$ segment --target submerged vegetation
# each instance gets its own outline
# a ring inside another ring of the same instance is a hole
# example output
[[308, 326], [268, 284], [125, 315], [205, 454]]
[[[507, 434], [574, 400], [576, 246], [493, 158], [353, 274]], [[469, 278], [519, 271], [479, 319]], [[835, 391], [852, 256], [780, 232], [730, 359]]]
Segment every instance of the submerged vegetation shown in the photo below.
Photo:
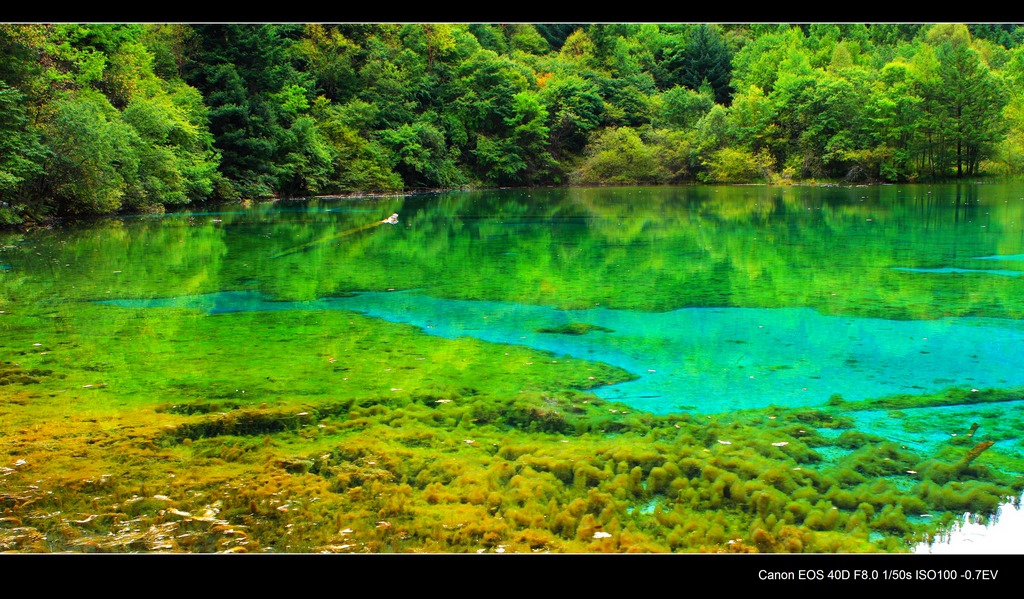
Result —
[[554, 327], [545, 327], [537, 329], [538, 332], [547, 333], [573, 335], [583, 335], [593, 331], [613, 332], [612, 329], [598, 325], [587, 323], [574, 323], [576, 322]]
[[912, 182], [1022, 173], [1024, 48], [1019, 25], [891, 24], [280, 24], [0, 24], [0, 226], [98, 214], [156, 212], [202, 201], [302, 197], [359, 192], [395, 193], [411, 189], [582, 184], [777, 183], [805, 181]]
[[[596, 396], [596, 391], [644, 375], [591, 359], [467, 337], [443, 338], [423, 329], [341, 309], [323, 309], [312, 301], [365, 291], [426, 289], [437, 298], [655, 311], [689, 306], [807, 306], [838, 315], [898, 319], [970, 316], [1013, 321], [1023, 313], [1018, 277], [903, 272], [892, 265], [963, 264], [981, 257], [1020, 254], [1018, 192], [999, 186], [973, 187], [964, 209], [951, 187], [933, 186], [914, 195], [907, 189], [839, 190], [825, 202], [822, 189], [687, 189], [685, 197], [662, 190], [533, 190], [257, 206], [225, 212], [166, 215], [9, 235], [0, 244], [0, 550], [16, 552], [900, 552], [941, 532], [968, 511], [983, 518], [1024, 491], [1024, 451], [1019, 389], [968, 387], [955, 371], [939, 382], [945, 390], [852, 400], [828, 391], [812, 407], [704, 410], [701, 406], [678, 406], [662, 416]], [[611, 337], [614, 332], [569, 317], [540, 336], [573, 341]], [[221, 292], [242, 303], [253, 290], [271, 299], [246, 311], [201, 303], [203, 295]], [[199, 304], [146, 308], [104, 299], [198, 298]], [[358, 227], [399, 211], [401, 227]], [[727, 406], [731, 398], [709, 389], [707, 399]], [[962, 224], [987, 212], [984, 229]], [[785, 363], [772, 362], [775, 374], [790, 374]], [[774, 244], [753, 245], [751, 237], [770, 237]]]
[[[499, 365], [511, 347], [443, 341], [444, 362], [415, 359], [438, 341], [360, 316], [319, 314], [285, 317], [348, 330], [344, 338], [278, 339], [277, 350], [292, 360], [261, 362], [259, 379], [247, 374], [242, 356], [224, 355], [216, 371], [223, 379], [220, 387], [247, 386], [224, 400], [206, 399], [182, 385], [164, 388], [140, 371], [134, 385], [72, 370], [57, 389], [32, 380], [8, 383], [2, 401], [5, 428], [0, 547], [8, 551], [585, 552], [900, 552], [964, 511], [985, 514], [1024, 489], [1024, 480], [993, 467], [986, 458], [991, 440], [971, 449], [949, 444], [939, 456], [920, 455], [889, 441], [864, 436], [842, 457], [825, 460], [824, 452], [851, 446], [847, 433], [831, 441], [814, 427], [842, 422], [825, 411], [766, 410], [706, 417], [691, 413], [656, 418], [563, 386], [579, 369], [611, 381], [623, 375], [596, 363], [562, 360], [513, 382]], [[279, 380], [296, 381], [290, 370], [315, 369], [345, 388], [322, 399], [303, 389], [271, 393]], [[224, 314], [195, 323], [223, 344], [246, 335], [251, 321], [243, 314]], [[476, 370], [476, 388], [455, 387], [451, 366]], [[79, 362], [85, 347], [55, 347], [56, 360]], [[388, 362], [366, 369], [366, 357], [388, 352]], [[145, 399], [130, 392], [133, 385], [154, 388]], [[78, 384], [83, 380], [109, 380], [103, 387]]]

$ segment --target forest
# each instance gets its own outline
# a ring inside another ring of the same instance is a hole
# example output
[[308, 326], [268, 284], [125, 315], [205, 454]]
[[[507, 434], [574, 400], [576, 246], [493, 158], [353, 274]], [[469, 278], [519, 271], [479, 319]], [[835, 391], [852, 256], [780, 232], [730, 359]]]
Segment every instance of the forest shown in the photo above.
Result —
[[900, 183], [1019, 175], [1024, 169], [1024, 29], [1016, 25], [908, 24], [488, 24], [484, 23], [360, 24], [0, 24], [0, 226], [106, 214], [160, 212], [190, 203], [482, 187], [718, 183]]

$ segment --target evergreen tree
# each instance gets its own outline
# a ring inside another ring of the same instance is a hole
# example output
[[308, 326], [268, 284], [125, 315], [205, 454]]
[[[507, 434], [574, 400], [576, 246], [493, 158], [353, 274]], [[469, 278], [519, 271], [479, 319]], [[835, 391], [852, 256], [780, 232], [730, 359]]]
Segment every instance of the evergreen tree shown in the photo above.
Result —
[[288, 132], [294, 119], [302, 112], [301, 104], [310, 83], [291, 63], [291, 38], [302, 30], [294, 26], [258, 25], [206, 25], [195, 28], [199, 41], [184, 70], [187, 81], [203, 93], [210, 108], [210, 127], [222, 156], [222, 172], [233, 183], [237, 193], [249, 197], [269, 197], [286, 187], [293, 193], [294, 169], [282, 167], [286, 157], [296, 151]]
[[731, 83], [732, 74], [731, 53], [717, 28], [707, 24], [700, 24], [693, 29], [686, 43], [666, 52], [668, 82], [683, 85], [693, 90], [698, 90], [705, 81], [712, 87], [716, 103], [728, 106], [731, 101], [732, 90]]
[[939, 48], [940, 73], [941, 85], [935, 90], [945, 111], [950, 143], [955, 144], [956, 177], [977, 175], [980, 161], [989, 154], [1005, 129], [1001, 117], [1001, 112], [1006, 100], [1000, 84], [980, 59], [976, 51], [967, 44], [953, 40], [947, 40]]

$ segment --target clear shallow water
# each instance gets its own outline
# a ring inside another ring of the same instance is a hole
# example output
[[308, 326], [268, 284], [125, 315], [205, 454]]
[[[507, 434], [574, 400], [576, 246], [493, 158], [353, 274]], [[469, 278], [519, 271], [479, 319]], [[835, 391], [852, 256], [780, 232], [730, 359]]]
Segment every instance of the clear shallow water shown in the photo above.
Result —
[[976, 259], [987, 260], [997, 260], [1020, 261], [1024, 261], [1024, 254], [1017, 254], [1013, 255], [1001, 255], [985, 256], [979, 257]]
[[[597, 395], [655, 413], [720, 413], [749, 408], [823, 406], [836, 394], [848, 401], [959, 389], [1024, 387], [1024, 236], [1024, 188], [1011, 186], [895, 186], [859, 189], [699, 188], [540, 190], [284, 203], [247, 210], [172, 215], [134, 227], [130, 245], [87, 235], [74, 240], [74, 256], [42, 254], [35, 267], [69, 264], [62, 273], [83, 299], [110, 300], [123, 307], [191, 307], [210, 314], [253, 312], [270, 328], [281, 311], [353, 310], [387, 321], [413, 325], [427, 335], [523, 346], [619, 366], [636, 376], [634, 381], [593, 389]], [[879, 435], [929, 454], [978, 418], [976, 408], [961, 407], [848, 412], [858, 430]], [[1021, 410], [1015, 401], [986, 407], [1006, 417], [983, 418], [983, 433], [998, 432], [996, 449], [1020, 455], [1020, 435], [1011, 431]], [[600, 326], [578, 336], [539, 331], [571, 324]], [[145, 310], [147, 320], [178, 319], [165, 310]], [[400, 214], [398, 225], [375, 226], [392, 211]], [[28, 266], [11, 259], [14, 275]]]
[[[192, 306], [209, 313], [260, 311], [273, 327], [273, 313], [290, 310], [353, 310], [446, 338], [466, 337], [530, 347], [621, 366], [637, 377], [634, 381], [597, 389], [595, 393], [656, 413], [691, 411], [712, 413], [768, 406], [821, 406], [836, 393], [849, 401], [902, 393], [923, 394], [950, 388], [1006, 388], [1024, 385], [1022, 357], [1024, 187], [975, 185], [824, 189], [733, 187], [516, 190], [378, 199], [284, 202], [243, 210], [194, 212], [57, 236], [17, 240], [5, 277], [29, 290], [56, 273], [54, 297], [116, 301], [123, 306]], [[603, 327], [578, 335], [539, 332], [572, 323]], [[869, 428], [884, 429], [886, 418], [860, 417]], [[398, 225], [377, 225], [392, 211], [400, 214]], [[164, 311], [145, 318], [176, 320]]]
[[[459, 460], [475, 464], [473, 409], [496, 424], [503, 442], [549, 444], [522, 419], [505, 421], [491, 409], [546, 415], [548, 394], [573, 402], [579, 395], [559, 386], [586, 381], [593, 364], [562, 359], [566, 355], [618, 365], [638, 377], [632, 382], [596, 388], [597, 394], [657, 413], [766, 410], [715, 419], [735, 443], [708, 450], [747, 452], [739, 437], [772, 452], [776, 426], [794, 437], [820, 423], [816, 409], [768, 420], [778, 407], [824, 406], [854, 428], [808, 430], [820, 471], [879, 467], [870, 459], [882, 441], [816, 446], [819, 439], [866, 432], [913, 449], [921, 460], [955, 464], [978, 439], [995, 442], [975, 463], [1016, 476], [1022, 471], [1022, 401], [882, 411], [825, 406], [834, 394], [849, 401], [893, 395], [1020, 386], [1024, 267], [1024, 185], [839, 188], [722, 187], [514, 190], [366, 199], [324, 199], [121, 219], [0, 236], [0, 435], [12, 452], [0, 466], [11, 469], [19, 458], [61, 474], [53, 480], [78, 480], [84, 475], [75, 455], [114, 453], [96, 474], [126, 471], [125, 481], [143, 481], [138, 464], [152, 469], [148, 491], [125, 486], [124, 493], [152, 493], [168, 480], [165, 465], [134, 439], [121, 446], [88, 445], [101, 425], [116, 436], [160, 419], [199, 421], [215, 415], [166, 413], [166, 408], [299, 410], [350, 400], [379, 414], [423, 400], [409, 412], [440, 415], [437, 405], [467, 410], [461, 422], [401, 419], [370, 440], [328, 418], [316, 439], [310, 430], [244, 440], [266, 452], [257, 462], [318, 455], [344, 444], [374, 447], [390, 434], [388, 449], [458, 432]], [[230, 435], [173, 447], [179, 484], [196, 476], [203, 455], [237, 459]], [[912, 462], [868, 479], [887, 488], [883, 502], [921, 493]], [[594, 455], [610, 452], [618, 437], [602, 431], [623, 416], [599, 408], [589, 413]], [[683, 420], [679, 434], [701, 438], [703, 417]], [[844, 492], [877, 495], [849, 476], [841, 485]], [[547, 369], [521, 346], [553, 352]], [[696, 450], [688, 444], [668, 450], [666, 461]], [[580, 335], [542, 331], [575, 324]], [[623, 419], [641, 427], [648, 418], [633, 412]], [[238, 474], [215, 465], [217, 481]], [[379, 224], [394, 211], [400, 215], [396, 226]], [[956, 506], [998, 504], [961, 498]], [[791, 458], [778, 455], [780, 469], [791, 471]], [[974, 439], [961, 438], [975, 422], [980, 426]], [[31, 471], [24, 483], [34, 485], [44, 477]], [[422, 502], [413, 511], [445, 508]], [[652, 504], [638, 503], [634, 512], [643, 515]]]
[[[897, 267], [894, 270], [909, 272], [944, 274], [969, 274], [973, 273], [980, 274], [989, 274], [1005, 276], [1021, 276], [1024, 272], [1019, 271], [992, 269], [969, 269], [948, 267], [934, 268], [903, 268]], [[990, 257], [986, 259], [997, 259]]]
[[[686, 411], [716, 413], [774, 405], [790, 407], [822, 405], [835, 393], [850, 401], [904, 393], [931, 393], [950, 387], [1024, 387], [1024, 323], [1015, 320], [980, 318], [950, 318], [933, 321], [902, 321], [821, 314], [809, 308], [690, 308], [658, 313], [610, 309], [567, 310], [505, 302], [440, 299], [416, 292], [369, 292], [305, 302], [269, 301], [254, 293], [234, 292], [198, 296], [145, 300], [112, 300], [107, 303], [129, 308], [188, 307], [214, 314], [249, 311], [309, 310], [352, 310], [393, 322], [415, 325], [428, 334], [449, 338], [467, 336], [491, 342], [518, 345], [603, 362], [623, 368], [637, 376], [636, 380], [594, 390], [599, 396], [658, 414]], [[602, 327], [580, 335], [540, 331], [574, 323]]]
[[[1001, 451], [1024, 459], [1024, 444], [1012, 440], [1019, 438], [1024, 412], [1024, 400], [997, 403], [956, 405], [894, 410], [851, 410], [843, 413], [853, 419], [855, 430], [866, 431], [915, 450], [922, 455], [932, 455], [953, 438], [968, 435], [970, 425], [977, 423], [980, 428], [979, 439], [986, 438], [998, 439], [997, 445]], [[841, 431], [827, 431], [836, 435]]]

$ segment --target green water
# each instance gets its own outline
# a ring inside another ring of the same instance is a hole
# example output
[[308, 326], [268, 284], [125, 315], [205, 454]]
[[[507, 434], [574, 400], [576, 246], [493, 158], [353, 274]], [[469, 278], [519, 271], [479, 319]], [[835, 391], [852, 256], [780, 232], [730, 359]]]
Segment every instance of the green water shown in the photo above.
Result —
[[[90, 320], [146, 319], [147, 325], [173, 332], [180, 347], [203, 346], [205, 339], [188, 337], [188, 323], [196, 315], [89, 309], [86, 321], [75, 317], [89, 300], [111, 300], [125, 306], [162, 305], [194, 306], [208, 312], [261, 311], [260, 326], [272, 327], [278, 310], [356, 310], [384, 320], [413, 324], [428, 334], [520, 345], [607, 363], [628, 370], [636, 379], [596, 392], [654, 413], [685, 411], [712, 413], [752, 407], [822, 405], [835, 393], [849, 400], [959, 388], [1024, 388], [1023, 281], [1009, 275], [1024, 274], [1024, 189], [1011, 185], [814, 188], [729, 187], [507, 190], [376, 199], [330, 199], [116, 220], [78, 227], [7, 236], [3, 249], [2, 323], [7, 330], [23, 328], [26, 316], [49, 317], [42, 329], [58, 327], [62, 344], [90, 335]], [[537, 330], [572, 322], [597, 324], [608, 330], [579, 335], [542, 333]], [[239, 351], [260, 351], [259, 329], [254, 332]], [[1, 349], [9, 354], [27, 350], [8, 337]], [[400, 214], [399, 224], [379, 224], [392, 211]], [[125, 336], [120, 344], [150, 343]]]
[[[1019, 397], [1005, 394], [991, 403], [974, 402], [971, 395], [1024, 388], [1024, 186], [1015, 183], [961, 185], [804, 188], [722, 187], [499, 190], [360, 199], [318, 199], [120, 219], [0, 235], [0, 394], [5, 394], [0, 433], [25, 426], [35, 405], [47, 404], [47, 417], [75, 418], [78, 411], [108, 415], [211, 400], [235, 402], [231, 406], [301, 405], [393, 395], [433, 397], [531, 391], [588, 390], [599, 398], [657, 415], [709, 415], [815, 407], [848, 417], [853, 427], [930, 457], [977, 422], [1003, 460], [1024, 458]], [[900, 395], [932, 399], [899, 412], [871, 407], [870, 401]], [[938, 402], [935, 398], [952, 392], [968, 399]], [[19, 454], [8, 444], [6, 463]], [[393, 212], [398, 224], [380, 223]]]
[[[792, 407], [823, 406], [835, 393], [847, 400], [864, 400], [901, 393], [935, 393], [954, 385], [970, 388], [1024, 387], [1024, 324], [1016, 320], [966, 317], [921, 321], [895, 321], [876, 318], [828, 316], [806, 308], [691, 308], [657, 313], [609, 309], [563, 310], [505, 302], [439, 299], [419, 292], [394, 292], [369, 292], [311, 302], [268, 301], [253, 294], [237, 292], [150, 300], [113, 300], [105, 303], [126, 307], [199, 309], [209, 315], [248, 312], [351, 310], [394, 322], [413, 324], [428, 334], [449, 338], [472, 337], [495, 343], [526, 346], [551, 352], [556, 356], [576, 356], [621, 367], [637, 376], [634, 380], [596, 389], [596, 395], [657, 414], [684, 412], [718, 413], [774, 405]], [[568, 323], [596, 324], [600, 331], [573, 335], [548, 332]]]

